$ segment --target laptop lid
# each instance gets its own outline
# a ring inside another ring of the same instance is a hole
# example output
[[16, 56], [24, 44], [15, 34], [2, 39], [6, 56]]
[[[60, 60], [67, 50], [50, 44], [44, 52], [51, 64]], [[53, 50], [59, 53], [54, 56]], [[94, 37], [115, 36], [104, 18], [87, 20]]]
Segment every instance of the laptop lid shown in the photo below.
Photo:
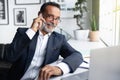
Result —
[[120, 46], [115, 46], [113, 47], [102, 48], [100, 49], [91, 50], [90, 57], [90, 64], [89, 75], [89, 79], [87, 80], [120, 80]]

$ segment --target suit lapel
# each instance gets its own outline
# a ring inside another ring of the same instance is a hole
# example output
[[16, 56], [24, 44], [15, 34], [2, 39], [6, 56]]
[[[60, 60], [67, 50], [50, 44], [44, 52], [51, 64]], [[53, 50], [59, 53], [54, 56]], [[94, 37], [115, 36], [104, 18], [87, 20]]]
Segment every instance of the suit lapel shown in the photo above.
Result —
[[53, 49], [54, 49], [55, 41], [55, 35], [52, 33], [48, 40], [47, 46], [46, 49], [45, 59], [43, 65], [44, 67], [44, 65], [49, 63], [49, 60], [52, 55]]

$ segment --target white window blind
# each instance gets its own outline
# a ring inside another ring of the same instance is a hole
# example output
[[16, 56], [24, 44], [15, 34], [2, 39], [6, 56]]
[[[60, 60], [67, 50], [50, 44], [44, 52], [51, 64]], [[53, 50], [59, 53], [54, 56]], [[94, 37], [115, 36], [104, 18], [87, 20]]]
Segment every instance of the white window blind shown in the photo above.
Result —
[[99, 28], [100, 26], [101, 37], [109, 46], [116, 45], [120, 44], [120, 36], [119, 38], [120, 34], [120, 0], [100, 0], [100, 23], [99, 21], [100, 25]]

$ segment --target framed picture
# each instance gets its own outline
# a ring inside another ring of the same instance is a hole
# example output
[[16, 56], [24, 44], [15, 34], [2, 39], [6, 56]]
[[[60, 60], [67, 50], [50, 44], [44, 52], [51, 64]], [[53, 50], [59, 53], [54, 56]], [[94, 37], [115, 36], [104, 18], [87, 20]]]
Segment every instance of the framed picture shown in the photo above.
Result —
[[41, 2], [41, 0], [15, 0], [15, 4], [18, 5], [27, 5], [40, 4]]
[[75, 8], [75, 2], [78, 0], [46, 0], [46, 2], [54, 2], [58, 3], [61, 7], [61, 17], [64, 18], [73, 18], [73, 17], [75, 13], [73, 10], [74, 6]]
[[17, 26], [26, 26], [27, 24], [26, 12], [26, 8], [14, 8], [14, 24]]
[[9, 13], [8, 8], [8, 0], [0, 0], [0, 25], [4, 25], [9, 24], [9, 20], [8, 13]]

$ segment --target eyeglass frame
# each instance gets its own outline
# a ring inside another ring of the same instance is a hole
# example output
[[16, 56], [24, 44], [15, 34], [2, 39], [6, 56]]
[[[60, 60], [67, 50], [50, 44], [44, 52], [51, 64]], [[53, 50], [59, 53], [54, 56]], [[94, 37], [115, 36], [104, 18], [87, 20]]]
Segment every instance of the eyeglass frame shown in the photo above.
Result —
[[54, 20], [60, 23], [61, 21], [60, 17], [54, 18], [54, 15], [50, 14], [44, 14], [43, 17], [53, 21]]

